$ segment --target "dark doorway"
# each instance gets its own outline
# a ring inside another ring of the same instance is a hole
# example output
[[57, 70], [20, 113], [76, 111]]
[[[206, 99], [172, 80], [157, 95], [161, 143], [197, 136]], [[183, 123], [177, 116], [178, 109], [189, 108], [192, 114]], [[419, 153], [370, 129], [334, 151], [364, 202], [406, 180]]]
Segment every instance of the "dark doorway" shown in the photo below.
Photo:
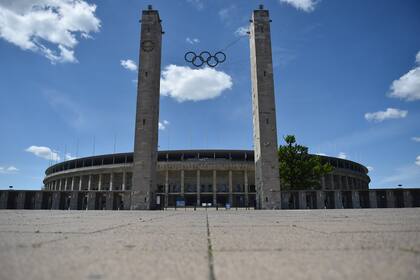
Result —
[[185, 197], [185, 205], [188, 206], [195, 206], [197, 202], [197, 196], [195, 195], [189, 195], [191, 194], [183, 196]]
[[17, 204], [18, 192], [14, 191], [10, 191], [8, 192], [7, 205], [7, 209], [15, 209], [17, 208]]
[[360, 207], [363, 208], [370, 208], [369, 193], [368, 191], [359, 191]]
[[45, 209], [51, 209], [52, 207], [52, 193], [50, 192], [43, 192], [42, 195], [42, 200], [41, 209], [47, 210]]
[[315, 209], [317, 208], [316, 199], [316, 192], [306, 192], [306, 208], [309, 209]]
[[245, 195], [238, 194], [234, 194], [232, 200], [233, 198], [232, 205], [233, 203], [232, 207], [246, 207], [245, 202]]
[[124, 204], [123, 200], [122, 195], [121, 193], [114, 193], [113, 200], [113, 210], [124, 210]]
[[404, 206], [404, 201], [403, 190], [397, 190], [393, 192], [395, 197], [395, 207], [398, 208], [403, 208]]
[[330, 209], [334, 209], [335, 207], [335, 201], [334, 192], [330, 191], [326, 191], [325, 194], [325, 199], [324, 204], [325, 202], [325, 208]]
[[24, 209], [35, 209], [35, 192], [26, 192], [25, 197]]
[[342, 191], [341, 194], [342, 198], [342, 202], [343, 208], [352, 208], [352, 195], [351, 191]]

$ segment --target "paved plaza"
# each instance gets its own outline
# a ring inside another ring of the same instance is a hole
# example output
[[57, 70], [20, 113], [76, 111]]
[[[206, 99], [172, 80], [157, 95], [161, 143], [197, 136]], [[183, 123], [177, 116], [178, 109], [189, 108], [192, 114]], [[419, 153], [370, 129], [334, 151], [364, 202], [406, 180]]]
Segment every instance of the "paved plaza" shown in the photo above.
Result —
[[42, 211], [0, 210], [0, 279], [207, 279], [420, 279], [420, 208], [399, 209], [300, 210], [282, 211], [229, 210], [201, 209], [197, 210], [141, 211]]

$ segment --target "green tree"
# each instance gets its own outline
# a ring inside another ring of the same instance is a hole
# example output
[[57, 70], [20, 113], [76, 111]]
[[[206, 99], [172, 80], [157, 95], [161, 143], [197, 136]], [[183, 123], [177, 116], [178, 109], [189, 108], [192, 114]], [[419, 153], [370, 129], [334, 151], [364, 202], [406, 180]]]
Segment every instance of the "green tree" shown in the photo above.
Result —
[[286, 143], [285, 145], [280, 145], [278, 150], [280, 175], [281, 186], [283, 190], [320, 189], [320, 179], [323, 175], [332, 171], [333, 167], [328, 163], [323, 163], [321, 156], [312, 155], [308, 154], [308, 147], [296, 144], [296, 139], [294, 135], [287, 135], [284, 139]]

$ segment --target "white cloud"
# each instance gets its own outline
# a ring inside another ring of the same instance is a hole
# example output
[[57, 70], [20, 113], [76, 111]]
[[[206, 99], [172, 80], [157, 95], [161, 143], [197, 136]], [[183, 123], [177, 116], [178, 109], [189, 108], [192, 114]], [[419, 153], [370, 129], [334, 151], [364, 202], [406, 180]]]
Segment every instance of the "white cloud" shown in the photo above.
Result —
[[416, 142], [420, 142], [420, 137], [412, 137], [411, 139]]
[[202, 0], [186, 0], [186, 1], [194, 6], [197, 10], [201, 10], [204, 9], [204, 2], [203, 4]]
[[170, 123], [170, 122], [166, 120], [162, 120], [164, 121], [158, 123], [158, 126], [159, 130], [165, 130]]
[[393, 81], [391, 87], [391, 91], [389, 95], [391, 97], [399, 98], [408, 101], [420, 100], [420, 50], [416, 56], [416, 60], [417, 66], [405, 74], [397, 80]]
[[16, 173], [20, 170], [14, 166], [12, 166], [4, 167], [0, 166], [0, 174], [7, 174]]
[[191, 38], [187, 37], [186, 40], [187, 43], [192, 44], [196, 44], [200, 42], [201, 41], [197, 38]]
[[138, 68], [136, 64], [133, 60], [128, 59], [126, 60], [120, 60], [120, 63], [122, 67], [128, 70], [133, 71], [137, 71]]
[[29, 152], [41, 158], [54, 161], [59, 161], [60, 159], [60, 158], [57, 151], [54, 151], [48, 147], [40, 146], [29, 146], [25, 151]]
[[375, 169], [371, 166], [367, 166], [368, 171], [371, 172]]
[[249, 26], [248, 25], [246, 26], [242, 26], [238, 28], [237, 29], [234, 33], [234, 34], [236, 34], [234, 35], [239, 37], [248, 35], [249, 30]]
[[232, 88], [232, 79], [227, 73], [210, 68], [193, 69], [188, 67], [173, 65], [167, 65], [162, 73], [161, 82], [161, 94], [164, 96], [168, 96], [173, 98], [179, 102], [190, 101], [198, 101], [212, 99], [221, 95], [226, 90]]
[[395, 119], [404, 118], [408, 115], [408, 111], [392, 108], [387, 108], [386, 111], [381, 111], [369, 113], [366, 113], [364, 116], [366, 120], [376, 122], [381, 122], [388, 119]]
[[323, 153], [316, 153], [316, 155], [323, 156], [327, 156], [327, 154]]
[[293, 6], [294, 8], [307, 12], [311, 12], [315, 9], [315, 5], [320, 1], [312, 0], [280, 0], [281, 3], [286, 3]]
[[343, 159], [347, 159], [347, 157], [346, 153], [342, 152], [341, 151], [338, 155], [338, 158]]
[[419, 166], [420, 166], [420, 155], [416, 157], [416, 159], [415, 164]]
[[77, 62], [75, 55], [74, 50], [80, 38], [90, 38], [90, 33], [99, 31], [100, 25], [100, 21], [95, 15], [96, 5], [88, 3], [82, 0], [4, 0], [0, 2], [0, 37], [24, 50], [28, 50], [42, 54], [53, 63], [73, 62]]
[[77, 158], [73, 156], [69, 153], [68, 152], [65, 156], [65, 160], [72, 160]]

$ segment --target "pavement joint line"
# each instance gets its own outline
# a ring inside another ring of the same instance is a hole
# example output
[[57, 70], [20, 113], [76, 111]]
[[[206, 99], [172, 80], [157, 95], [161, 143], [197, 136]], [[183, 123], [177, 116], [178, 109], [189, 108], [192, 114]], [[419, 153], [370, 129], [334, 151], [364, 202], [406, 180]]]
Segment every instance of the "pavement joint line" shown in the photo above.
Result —
[[207, 234], [208, 252], [208, 258], [209, 276], [209, 280], [214, 280], [216, 279], [214, 271], [214, 267], [213, 252], [211, 240], [210, 230], [209, 223], [208, 213], [206, 210], [206, 218]]
[[367, 251], [395, 251], [399, 250], [405, 252], [412, 253], [416, 255], [420, 254], [420, 251], [414, 249], [408, 248], [401, 248], [389, 247], [391, 248], [383, 247], [363, 247], [361, 248], [335, 248], [327, 249], [323, 248], [305, 249], [287, 249], [277, 248], [265, 249], [261, 248], [239, 249], [240, 250], [234, 249], [219, 249], [213, 250], [214, 252], [225, 253], [239, 253], [246, 252], [250, 253], [255, 252], [331, 252], [335, 251], [339, 252], [344, 251], [350, 252]]

